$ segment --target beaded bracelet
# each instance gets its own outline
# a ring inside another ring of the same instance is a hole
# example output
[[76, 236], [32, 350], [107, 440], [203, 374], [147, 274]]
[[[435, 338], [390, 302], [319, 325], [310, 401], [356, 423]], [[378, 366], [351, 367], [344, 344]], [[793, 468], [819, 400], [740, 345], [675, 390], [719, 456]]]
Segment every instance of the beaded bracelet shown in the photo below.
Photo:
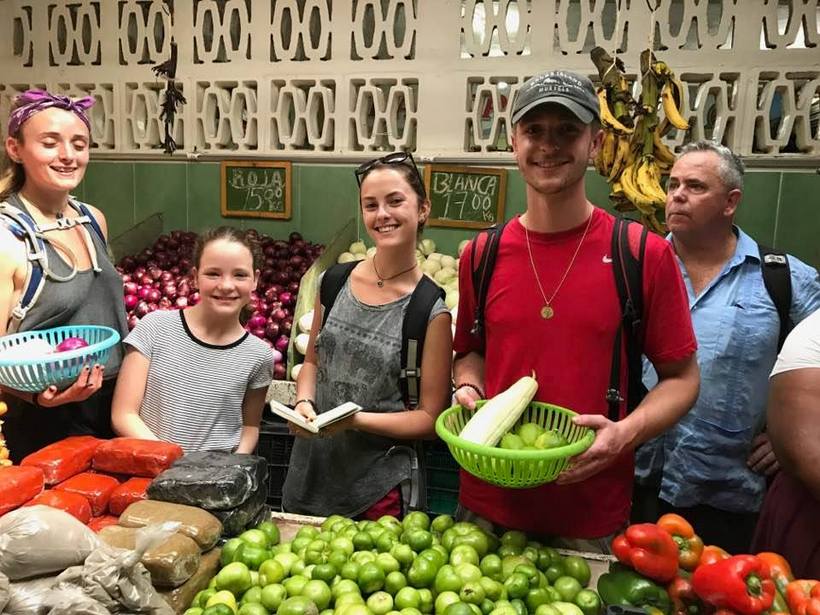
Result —
[[312, 408], [315, 414], [317, 409], [315, 402], [311, 399], [305, 398], [303, 399], [297, 400], [294, 404], [294, 408], [300, 403], [304, 402], [309, 404]]
[[474, 390], [478, 395], [480, 399], [486, 399], [484, 393], [481, 388], [474, 384], [467, 382], [463, 382], [456, 385], [455, 388], [456, 392], [459, 388], [468, 387]]

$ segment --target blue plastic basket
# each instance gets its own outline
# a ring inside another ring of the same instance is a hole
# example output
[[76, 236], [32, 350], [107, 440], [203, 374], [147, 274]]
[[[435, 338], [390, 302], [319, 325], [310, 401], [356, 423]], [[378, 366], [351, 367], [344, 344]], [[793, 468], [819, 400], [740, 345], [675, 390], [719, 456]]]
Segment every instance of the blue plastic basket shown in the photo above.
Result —
[[[108, 358], [111, 348], [120, 341], [120, 334], [111, 327], [84, 325], [58, 327], [49, 329], [23, 332], [0, 337], [0, 384], [12, 389], [29, 392], [43, 391], [53, 384], [61, 388], [76, 381], [83, 366], [97, 363], [104, 365]], [[42, 339], [53, 348], [69, 337], [80, 337], [86, 340], [89, 345], [80, 349], [28, 358], [22, 358], [17, 356], [6, 358], [7, 351], [11, 351], [32, 339]]]

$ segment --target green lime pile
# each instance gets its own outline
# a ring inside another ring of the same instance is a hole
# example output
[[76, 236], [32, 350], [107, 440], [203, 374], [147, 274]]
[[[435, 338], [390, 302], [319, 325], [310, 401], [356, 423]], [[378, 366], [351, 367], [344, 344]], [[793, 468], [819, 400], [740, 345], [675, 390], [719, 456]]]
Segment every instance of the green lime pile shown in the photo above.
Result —
[[326, 519], [321, 527], [303, 526], [291, 541], [282, 543], [276, 525], [268, 521], [226, 542], [221, 553], [221, 568], [207, 588], [196, 595], [186, 615], [600, 615], [601, 603], [597, 592], [585, 588], [590, 579], [590, 568], [583, 558], [563, 555], [530, 539], [522, 532], [510, 531], [498, 538], [470, 523], [456, 522], [447, 514], [432, 518], [421, 512], [411, 512], [402, 521], [387, 515], [376, 521], [355, 521], [335, 515]]

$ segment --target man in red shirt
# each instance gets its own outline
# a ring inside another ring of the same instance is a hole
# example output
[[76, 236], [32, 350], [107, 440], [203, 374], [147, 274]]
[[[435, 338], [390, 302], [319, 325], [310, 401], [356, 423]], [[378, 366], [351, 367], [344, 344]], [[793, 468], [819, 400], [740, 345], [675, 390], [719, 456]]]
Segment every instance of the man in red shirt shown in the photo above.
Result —
[[[602, 139], [598, 104], [592, 83], [585, 76], [554, 70], [525, 81], [512, 107], [512, 144], [518, 167], [527, 185], [527, 210], [505, 225], [487, 294], [483, 340], [471, 333], [476, 298], [472, 286], [471, 245], [464, 250], [460, 262], [460, 298], [454, 346], [457, 354], [454, 370], [457, 402], [472, 409], [477, 399], [492, 397], [534, 370], [539, 387], [534, 399], [566, 407], [579, 413], [575, 423], [596, 430], [595, 444], [575, 458], [555, 482], [531, 489], [507, 489], [494, 486], [461, 471], [460, 506], [461, 518], [489, 520], [496, 528], [518, 529], [544, 536], [561, 537], [554, 545], [608, 551], [610, 537], [628, 522], [633, 476], [633, 452], [636, 446], [669, 428], [690, 409], [698, 394], [699, 375], [695, 357], [696, 347], [684, 285], [671, 246], [661, 237], [649, 233], [643, 261], [643, 310], [641, 330], [644, 352], [661, 376], [658, 384], [628, 416], [623, 402], [620, 421], [609, 421], [606, 397], [615, 335], [621, 323], [621, 308], [612, 267], [611, 248], [614, 217], [586, 200], [584, 178], [588, 163], [597, 155]], [[638, 252], [639, 225], [630, 225], [630, 238], [634, 254]], [[625, 353], [621, 361], [622, 385], [627, 381]]]

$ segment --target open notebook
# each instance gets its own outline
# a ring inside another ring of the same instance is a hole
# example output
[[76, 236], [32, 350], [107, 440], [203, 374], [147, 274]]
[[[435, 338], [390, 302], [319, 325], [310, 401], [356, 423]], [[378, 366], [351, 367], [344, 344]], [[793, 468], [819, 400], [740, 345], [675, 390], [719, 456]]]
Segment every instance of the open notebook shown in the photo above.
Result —
[[300, 414], [295, 410], [288, 407], [272, 399], [269, 403], [272, 411], [279, 416], [312, 433], [317, 433], [324, 427], [335, 422], [346, 418], [362, 409], [360, 406], [352, 402], [346, 402], [326, 412], [320, 414], [312, 421], [308, 421]]

